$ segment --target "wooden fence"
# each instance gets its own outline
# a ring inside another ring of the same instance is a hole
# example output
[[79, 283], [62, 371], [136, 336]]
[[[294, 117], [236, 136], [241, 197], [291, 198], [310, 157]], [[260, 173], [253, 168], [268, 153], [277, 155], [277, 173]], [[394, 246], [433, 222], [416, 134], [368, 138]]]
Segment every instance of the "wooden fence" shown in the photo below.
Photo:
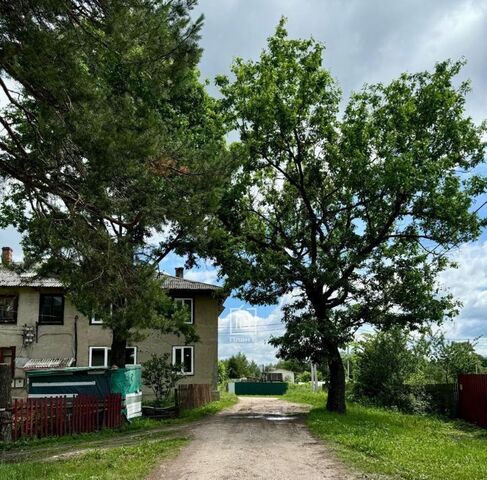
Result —
[[122, 422], [122, 400], [120, 394], [111, 394], [103, 398], [80, 395], [71, 399], [64, 397], [21, 400], [15, 400], [12, 409], [12, 440], [29, 437], [31, 438], [68, 435], [78, 433], [92, 432], [104, 428], [114, 428], [120, 426]]
[[180, 412], [181, 411], [199, 407], [211, 402], [212, 398], [211, 391], [211, 385], [207, 384], [184, 384], [179, 386], [176, 392], [176, 404]]
[[458, 408], [460, 418], [483, 427], [487, 428], [487, 374], [461, 374], [458, 376], [459, 398], [459, 403]]

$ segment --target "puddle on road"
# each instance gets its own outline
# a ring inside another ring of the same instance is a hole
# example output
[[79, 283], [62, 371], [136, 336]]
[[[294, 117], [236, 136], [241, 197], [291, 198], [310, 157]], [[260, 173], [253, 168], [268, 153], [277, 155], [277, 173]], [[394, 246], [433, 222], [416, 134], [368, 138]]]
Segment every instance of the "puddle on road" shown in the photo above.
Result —
[[258, 419], [272, 421], [291, 421], [297, 419], [299, 415], [293, 415], [271, 414], [241, 414], [239, 415], [233, 415], [229, 418], [240, 419]]

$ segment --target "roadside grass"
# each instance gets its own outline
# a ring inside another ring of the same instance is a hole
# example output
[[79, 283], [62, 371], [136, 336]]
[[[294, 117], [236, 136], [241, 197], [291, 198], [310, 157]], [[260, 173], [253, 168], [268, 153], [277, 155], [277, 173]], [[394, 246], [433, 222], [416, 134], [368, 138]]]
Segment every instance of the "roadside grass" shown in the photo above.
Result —
[[308, 415], [308, 424], [311, 431], [334, 448], [339, 456], [359, 470], [373, 474], [387, 475], [391, 478], [410, 480], [487, 480], [487, 431], [461, 422], [428, 415], [410, 415], [384, 409], [367, 407], [355, 404], [348, 404], [347, 415], [331, 414], [324, 409], [325, 393], [311, 393], [308, 386], [293, 386], [283, 398], [292, 402], [307, 403], [314, 407]]
[[160, 423], [169, 424], [180, 424], [192, 422], [200, 419], [206, 416], [215, 414], [222, 410], [231, 406], [238, 402], [238, 398], [236, 395], [226, 392], [220, 392], [220, 400], [211, 402], [208, 404], [191, 410], [183, 411], [180, 417], [172, 419], [164, 420]]
[[32, 462], [50, 460], [55, 456], [76, 453], [83, 453], [87, 450], [105, 449], [116, 450], [120, 447], [130, 448], [146, 441], [169, 440], [168, 436], [174, 437], [177, 433], [177, 427], [199, 420], [206, 416], [214, 414], [223, 409], [232, 405], [238, 401], [237, 396], [222, 392], [221, 399], [201, 407], [183, 412], [179, 418], [164, 420], [156, 420], [143, 417], [135, 419], [131, 422], [125, 424], [118, 429], [106, 429], [98, 432], [59, 437], [50, 437], [39, 439], [30, 439], [0, 443], [0, 480], [4, 480], [1, 464], [21, 462], [27, 459]]
[[144, 478], [161, 460], [176, 454], [188, 440], [184, 438], [179, 438], [150, 442], [143, 442], [136, 446], [114, 448], [107, 450], [97, 450], [73, 457], [69, 459], [46, 462], [27, 462], [16, 464], [0, 464], [0, 480], [34, 480], [47, 479], [52, 480], [65, 479], [88, 480], [109, 480], [122, 479], [127, 480]]

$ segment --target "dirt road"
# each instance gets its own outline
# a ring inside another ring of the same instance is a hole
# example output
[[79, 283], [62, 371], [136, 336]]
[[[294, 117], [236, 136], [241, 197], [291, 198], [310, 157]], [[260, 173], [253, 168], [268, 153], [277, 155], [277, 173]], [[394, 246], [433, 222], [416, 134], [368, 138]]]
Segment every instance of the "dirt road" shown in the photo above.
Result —
[[189, 432], [193, 439], [173, 461], [161, 466], [151, 474], [150, 480], [226, 480], [256, 479], [277, 480], [297, 479], [314, 480], [350, 480], [354, 478], [350, 472], [338, 462], [327, 448], [311, 436], [304, 423], [304, 414], [307, 410], [306, 406], [291, 403], [274, 398], [241, 397], [237, 405], [194, 426]]

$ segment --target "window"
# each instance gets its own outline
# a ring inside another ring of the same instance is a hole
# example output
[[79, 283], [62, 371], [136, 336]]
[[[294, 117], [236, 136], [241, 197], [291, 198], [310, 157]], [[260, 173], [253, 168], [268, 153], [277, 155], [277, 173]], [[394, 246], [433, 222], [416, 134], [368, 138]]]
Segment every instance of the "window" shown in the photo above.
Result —
[[0, 297], [0, 323], [11, 323], [15, 324], [17, 321], [17, 317], [18, 297], [15, 295], [5, 295]]
[[41, 294], [40, 297], [39, 320], [39, 324], [47, 324], [56, 325], [63, 324], [64, 320], [64, 296], [61, 294]]
[[194, 375], [194, 356], [193, 354], [194, 350], [194, 346], [174, 346], [173, 349], [172, 361], [173, 365], [180, 365], [182, 373], [186, 375]]
[[[93, 325], [103, 325], [103, 319], [98, 317], [97, 315], [93, 313], [90, 318], [90, 324]], [[113, 306], [114, 305], [110, 304], [109, 313], [111, 317], [112, 314]]]
[[0, 363], [5, 363], [10, 365], [11, 369], [12, 379], [14, 378], [15, 374], [15, 365], [16, 349], [15, 345], [10, 347], [0, 347]]
[[[89, 367], [101, 367], [108, 368], [111, 363], [111, 351], [110, 347], [89, 347]], [[125, 364], [128, 365], [135, 365], [137, 360], [137, 347], [126, 347]]]
[[99, 318], [94, 314], [93, 314], [90, 319], [90, 324], [93, 325], [101, 325], [103, 324], [103, 320]]
[[192, 298], [175, 298], [174, 300], [178, 306], [182, 306], [186, 308], [188, 312], [188, 317], [185, 323], [192, 324], [194, 323], [194, 303]]

